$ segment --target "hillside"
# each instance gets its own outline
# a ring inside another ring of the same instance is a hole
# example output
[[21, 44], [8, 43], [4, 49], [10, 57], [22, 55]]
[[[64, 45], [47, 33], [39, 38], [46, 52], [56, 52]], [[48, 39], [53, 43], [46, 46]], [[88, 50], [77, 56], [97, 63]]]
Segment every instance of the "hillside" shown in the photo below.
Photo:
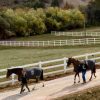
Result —
[[[0, 7], [6, 7], [4, 6], [10, 7], [19, 5], [23, 5], [22, 4], [27, 2], [29, 0], [0, 0]], [[66, 3], [66, 1], [69, 3], [67, 4], [71, 4], [75, 7], [78, 7], [78, 5], [87, 5], [89, 0], [62, 0], [58, 0], [60, 4], [60, 7], [63, 8]], [[48, 0], [48, 3], [45, 3], [46, 7], [50, 7], [51, 5], [51, 1], [53, 0]]]
[[[63, 8], [65, 7], [63, 6], [67, 3], [66, 2], [69, 4], [71, 4], [75, 7], [78, 7], [78, 5], [82, 5], [86, 6], [90, 0], [58, 0], [60, 4], [60, 7]], [[53, 0], [49, 0], [49, 3], [46, 4], [46, 7], [50, 7], [51, 1]]]

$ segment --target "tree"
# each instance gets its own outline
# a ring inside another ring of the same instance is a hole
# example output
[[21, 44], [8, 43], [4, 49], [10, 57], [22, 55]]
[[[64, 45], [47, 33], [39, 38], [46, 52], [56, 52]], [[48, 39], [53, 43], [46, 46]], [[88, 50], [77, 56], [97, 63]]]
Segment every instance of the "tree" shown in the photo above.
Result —
[[7, 38], [6, 30], [8, 29], [10, 25], [9, 26], [9, 22], [8, 24], [6, 20], [5, 22], [5, 19], [0, 16], [0, 37], [3, 39]]
[[52, 0], [51, 5], [51, 7], [59, 7], [59, 3], [58, 0]]

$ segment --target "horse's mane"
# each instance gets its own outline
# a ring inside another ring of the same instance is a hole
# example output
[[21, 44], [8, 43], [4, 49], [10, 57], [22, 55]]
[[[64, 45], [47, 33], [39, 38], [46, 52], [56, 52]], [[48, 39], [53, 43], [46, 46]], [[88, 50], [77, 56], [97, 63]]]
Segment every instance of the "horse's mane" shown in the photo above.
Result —
[[18, 69], [22, 70], [24, 68], [10, 68], [7, 70], [20, 70]]

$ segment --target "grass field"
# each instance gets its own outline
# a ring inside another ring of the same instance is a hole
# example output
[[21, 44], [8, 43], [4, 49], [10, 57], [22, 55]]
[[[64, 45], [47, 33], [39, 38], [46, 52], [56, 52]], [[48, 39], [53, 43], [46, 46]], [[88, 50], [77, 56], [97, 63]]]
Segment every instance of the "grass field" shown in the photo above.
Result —
[[49, 60], [58, 59], [65, 57], [69, 57], [77, 55], [81, 55], [87, 53], [100, 52], [100, 46], [99, 44], [97, 45], [86, 45], [82, 46], [84, 45], [76, 46], [70, 46], [54, 47], [12, 47], [4, 46], [0, 46], [0, 69], [12, 67], [10, 66], [19, 66], [27, 64], [35, 63], [41, 61], [45, 61]]

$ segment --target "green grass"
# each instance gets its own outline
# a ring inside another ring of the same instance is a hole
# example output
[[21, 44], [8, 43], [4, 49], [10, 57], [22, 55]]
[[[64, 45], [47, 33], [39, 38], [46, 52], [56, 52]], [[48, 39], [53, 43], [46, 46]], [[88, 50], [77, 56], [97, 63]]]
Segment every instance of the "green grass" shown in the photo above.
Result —
[[69, 57], [77, 55], [81, 55], [87, 53], [99, 52], [100, 50], [100, 46], [99, 44], [97, 45], [86, 45], [74, 46], [70, 46], [54, 47], [14, 47], [4, 46], [0, 46], [0, 69], [8, 68], [12, 66], [17, 67], [15, 66], [19, 66], [27, 64], [35, 63], [41, 61], [45, 61], [50, 60], [57, 59], [65, 57]]

